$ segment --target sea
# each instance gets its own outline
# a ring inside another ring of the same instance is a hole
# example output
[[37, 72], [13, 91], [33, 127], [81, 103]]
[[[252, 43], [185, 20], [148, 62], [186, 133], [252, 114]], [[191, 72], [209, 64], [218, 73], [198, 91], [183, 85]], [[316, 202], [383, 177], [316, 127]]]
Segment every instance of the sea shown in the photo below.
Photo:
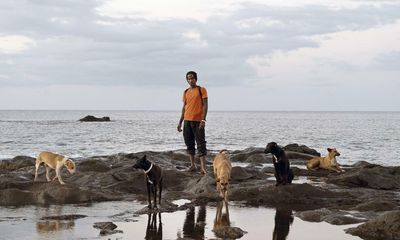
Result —
[[[264, 148], [268, 142], [274, 141], [283, 146], [293, 143], [310, 147], [325, 155], [328, 147], [335, 147], [341, 154], [337, 159], [340, 164], [351, 164], [362, 161], [388, 166], [400, 166], [400, 112], [325, 112], [263, 111], [210, 111], [207, 116], [206, 131], [207, 148], [211, 151], [217, 151], [221, 149], [236, 150], [242, 150], [252, 147]], [[185, 149], [182, 133], [177, 131], [177, 126], [180, 115], [180, 111], [128, 111], [56, 110], [0, 110], [0, 160], [12, 158], [16, 156], [23, 155], [35, 157], [40, 151], [51, 151], [75, 158], [147, 151], [162, 151], [181, 150]], [[111, 118], [111, 122], [83, 122], [77, 121], [87, 115], [99, 117], [107, 116]]]

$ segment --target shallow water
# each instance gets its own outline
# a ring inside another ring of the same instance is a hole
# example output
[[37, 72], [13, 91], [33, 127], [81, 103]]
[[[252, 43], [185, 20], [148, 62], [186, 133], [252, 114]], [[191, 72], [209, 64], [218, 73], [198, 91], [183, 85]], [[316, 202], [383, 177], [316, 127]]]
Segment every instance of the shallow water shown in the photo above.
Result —
[[[48, 239], [128, 239], [176, 239], [180, 237], [187, 237], [195, 239], [213, 239], [217, 238], [213, 231], [218, 206], [222, 207], [221, 224], [227, 223], [228, 218], [231, 227], [238, 227], [247, 232], [241, 239], [264, 239], [291, 240], [306, 240], [313, 239], [336, 240], [360, 240], [360, 238], [345, 234], [344, 229], [355, 226], [356, 225], [336, 226], [324, 222], [320, 223], [306, 222], [293, 216], [294, 212], [289, 209], [280, 209], [245, 207], [237, 203], [229, 203], [228, 209], [229, 217], [226, 217], [226, 207], [221, 204], [214, 206], [197, 206], [186, 210], [170, 213], [135, 215], [134, 212], [145, 207], [137, 202], [128, 202], [111, 202], [97, 203], [89, 206], [79, 205], [55, 205], [48, 207], [29, 206], [18, 208], [10, 208], [0, 207], [0, 239], [27, 239], [31, 240]], [[118, 225], [117, 229], [124, 232], [101, 237], [99, 234], [100, 230], [93, 227], [94, 222], [111, 221]], [[80, 214], [87, 215], [87, 217], [69, 221], [53, 220], [41, 220], [42, 217], [49, 216], [69, 215], [70, 214]]]

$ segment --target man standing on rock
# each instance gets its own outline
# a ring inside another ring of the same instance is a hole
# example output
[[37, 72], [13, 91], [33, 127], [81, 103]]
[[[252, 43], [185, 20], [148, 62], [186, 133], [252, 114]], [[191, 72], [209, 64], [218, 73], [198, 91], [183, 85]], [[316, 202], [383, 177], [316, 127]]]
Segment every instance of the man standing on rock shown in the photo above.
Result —
[[183, 104], [181, 116], [177, 128], [180, 133], [182, 130], [182, 121], [183, 123], [183, 133], [184, 139], [190, 159], [191, 165], [188, 171], [196, 171], [195, 154], [195, 142], [197, 145], [197, 150], [201, 165], [201, 174], [206, 174], [207, 173], [205, 164], [207, 151], [206, 147], [205, 132], [206, 117], [208, 109], [208, 98], [206, 89], [197, 85], [197, 73], [193, 71], [189, 71], [186, 75], [186, 79], [190, 87], [183, 92]]

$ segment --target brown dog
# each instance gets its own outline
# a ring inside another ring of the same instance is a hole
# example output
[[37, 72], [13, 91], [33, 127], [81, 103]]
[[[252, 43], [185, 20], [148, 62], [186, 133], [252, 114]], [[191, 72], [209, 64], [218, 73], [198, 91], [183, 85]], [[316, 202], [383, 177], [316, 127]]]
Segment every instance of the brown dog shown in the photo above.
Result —
[[219, 191], [221, 197], [226, 201], [229, 199], [227, 199], [229, 184], [229, 182], [231, 178], [231, 162], [230, 162], [227, 150], [223, 149], [215, 156], [213, 163], [213, 169], [217, 187], [217, 191]]
[[340, 167], [336, 160], [336, 156], [340, 156], [340, 153], [335, 149], [337, 148], [327, 148], [328, 152], [328, 155], [324, 157], [315, 157], [309, 160], [306, 165], [308, 170], [315, 170], [319, 168], [339, 172], [344, 172], [344, 170], [340, 168]]
[[49, 152], [43, 152], [39, 153], [36, 159], [36, 163], [35, 168], [36, 166], [34, 182], [35, 181], [37, 180], [38, 172], [41, 163], [44, 163], [46, 168], [46, 178], [48, 182], [51, 182], [49, 174], [50, 169], [55, 169], [56, 175], [52, 180], [56, 179], [57, 177], [60, 183], [61, 184], [65, 184], [62, 179], [60, 171], [63, 166], [65, 166], [70, 173], [71, 174], [75, 173], [76, 167], [73, 161], [61, 155]]

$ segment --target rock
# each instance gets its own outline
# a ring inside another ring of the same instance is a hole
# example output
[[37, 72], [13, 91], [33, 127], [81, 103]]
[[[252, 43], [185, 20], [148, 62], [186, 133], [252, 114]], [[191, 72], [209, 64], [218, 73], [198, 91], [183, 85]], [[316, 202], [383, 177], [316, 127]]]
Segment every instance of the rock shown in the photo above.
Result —
[[12, 171], [17, 170], [21, 168], [33, 166], [35, 166], [35, 158], [30, 157], [26, 156], [17, 156], [10, 160], [4, 160], [0, 161], [0, 170], [8, 170]]
[[94, 160], [91, 159], [87, 160], [81, 161], [77, 163], [77, 171], [84, 172], [92, 171], [97, 172], [106, 172], [112, 169], [111, 168], [111, 167], [103, 161], [99, 160]]
[[123, 233], [123, 231], [119, 230], [115, 230], [117, 227], [118, 226], [111, 222], [96, 222], [98, 223], [94, 223], [93, 227], [96, 228], [101, 229], [100, 234], [102, 236], [109, 235], [117, 233]]
[[323, 209], [312, 210], [300, 212], [299, 211], [296, 215], [303, 220], [313, 222], [320, 222], [324, 221], [334, 225], [344, 225], [358, 223], [365, 221], [362, 219], [356, 218], [346, 215], [337, 211], [332, 211], [326, 208], [321, 208]]
[[399, 189], [399, 184], [400, 176], [399, 167], [385, 167], [374, 165], [368, 165], [361, 168], [352, 170], [328, 179], [327, 183], [332, 183], [352, 187], [363, 187], [377, 189], [390, 190]]
[[117, 228], [117, 224], [116, 226], [113, 222], [97, 222], [93, 224], [94, 229], [95, 228], [102, 229], [113, 230]]
[[350, 228], [346, 230], [346, 232], [360, 237], [364, 239], [385, 240], [396, 240], [400, 239], [400, 209], [395, 211], [385, 212], [377, 217], [370, 220], [365, 223], [358, 226], [354, 228]]
[[314, 149], [312, 149], [304, 145], [300, 145], [296, 143], [291, 143], [293, 144], [289, 144], [283, 147], [283, 150], [288, 151], [296, 152], [299, 153], [303, 153], [311, 155], [320, 157], [322, 155]]
[[398, 209], [398, 207], [396, 203], [391, 201], [387, 201], [378, 199], [374, 199], [374, 200], [364, 203], [362, 203], [358, 205], [354, 208], [354, 210], [361, 211], [372, 211], [376, 212], [389, 211], [393, 210]]
[[51, 216], [43, 217], [42, 216], [41, 220], [74, 220], [87, 217], [87, 215], [72, 214], [70, 215]]
[[253, 177], [253, 175], [248, 173], [244, 168], [237, 166], [233, 167], [232, 166], [231, 173], [231, 178], [234, 180], [239, 181], [249, 179]]
[[110, 121], [110, 117], [106, 116], [101, 118], [97, 118], [97, 117], [90, 115], [88, 115], [83, 118], [79, 119], [79, 121], [88, 122], [97, 122], [101, 121], [102, 122], [106, 121]]
[[248, 233], [237, 227], [224, 226], [213, 230], [213, 231], [217, 237], [224, 239], [236, 239], [241, 238], [244, 234]]

